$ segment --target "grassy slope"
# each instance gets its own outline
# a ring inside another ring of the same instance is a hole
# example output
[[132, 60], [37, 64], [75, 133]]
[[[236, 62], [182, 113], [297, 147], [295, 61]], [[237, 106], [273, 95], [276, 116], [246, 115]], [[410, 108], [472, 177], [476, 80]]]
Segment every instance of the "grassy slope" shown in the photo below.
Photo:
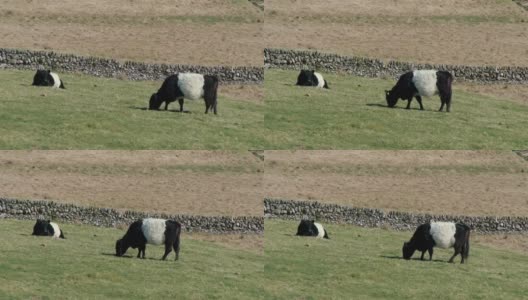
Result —
[[519, 149], [527, 147], [528, 135], [528, 107], [502, 99], [477, 95], [457, 90], [455, 86], [451, 113], [438, 113], [440, 101], [438, 97], [423, 100], [426, 111], [419, 111], [417, 101], [413, 101], [412, 110], [404, 110], [406, 102], [399, 102], [396, 109], [387, 109], [383, 91], [392, 87], [395, 81], [326, 74], [331, 90], [321, 90], [294, 86], [298, 71], [271, 70], [266, 72], [265, 89], [266, 104], [265, 123], [268, 134], [269, 143], [275, 145], [275, 149], [438, 149]]
[[411, 234], [375, 229], [365, 229], [342, 225], [328, 225], [330, 240], [320, 240], [292, 236], [296, 230], [297, 223], [285, 221], [266, 221], [265, 252], [266, 297], [273, 297], [289, 299], [301, 298], [306, 299], [364, 299], [368, 298], [403, 299], [415, 298], [420, 299], [520, 299], [527, 296], [528, 290], [525, 279], [528, 275], [528, 256], [506, 251], [501, 251], [473, 244], [470, 252], [469, 263], [464, 265], [446, 263], [452, 253], [450, 250], [435, 250], [433, 262], [416, 260], [406, 261], [400, 258], [403, 241], [408, 240]]
[[[26, 71], [0, 71], [0, 106], [0, 149], [202, 149], [246, 149], [256, 147], [261, 143], [263, 122], [263, 105], [247, 101], [235, 101], [219, 95], [219, 115], [204, 114], [205, 104], [201, 101], [187, 101], [185, 107], [193, 113], [187, 114], [172, 112], [156, 112], [144, 110], [147, 106], [149, 96], [159, 88], [161, 82], [137, 82], [95, 78], [87, 76], [66, 74], [62, 75], [67, 89], [63, 90], [30, 86], [34, 72]], [[172, 103], [170, 109], [179, 109], [178, 103]]]
[[257, 297], [263, 264], [262, 256], [251, 252], [231, 249], [204, 241], [188, 240], [183, 236], [179, 262], [174, 262], [174, 253], [170, 255], [171, 260], [163, 261], [159, 260], [163, 253], [163, 247], [147, 246], [146, 260], [135, 259], [136, 251], [132, 249], [126, 253], [134, 258], [117, 258], [113, 256], [115, 240], [124, 234], [123, 230], [99, 228], [89, 226], [63, 225], [67, 240], [60, 240], [29, 236], [34, 222], [28, 221], [1, 220], [2, 229], [0, 233], [2, 257], [0, 261], [0, 299], [26, 299], [34, 297], [46, 299], [75, 298], [155, 298], [186, 298], [199, 299], [222, 298], [230, 299], [237, 298], [245, 299]]

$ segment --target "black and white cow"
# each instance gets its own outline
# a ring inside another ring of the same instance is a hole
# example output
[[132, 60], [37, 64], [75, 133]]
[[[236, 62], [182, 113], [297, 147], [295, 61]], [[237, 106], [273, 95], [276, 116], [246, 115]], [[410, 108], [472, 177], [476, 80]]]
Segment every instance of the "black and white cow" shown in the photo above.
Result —
[[317, 223], [313, 220], [301, 220], [300, 224], [299, 224], [296, 236], [311, 236], [319, 238], [324, 238], [329, 239], [328, 233], [327, 232], [320, 223]]
[[46, 220], [38, 219], [35, 224], [33, 228], [33, 232], [32, 235], [41, 236], [51, 236], [55, 238], [60, 238], [65, 239], [64, 235], [62, 231], [56, 223], [52, 222], [49, 221], [51, 220]]
[[433, 249], [434, 247], [445, 248], [454, 248], [454, 253], [448, 262], [452, 263], [456, 255], [461, 254], [461, 264], [468, 258], [469, 252], [469, 244], [470, 228], [466, 225], [461, 223], [447, 222], [432, 222], [427, 224], [423, 224], [418, 227], [409, 242], [405, 242], [402, 250], [403, 254], [403, 258], [409, 260], [416, 250], [421, 251], [421, 260], [423, 260], [425, 252], [428, 251], [429, 255], [429, 260], [432, 260]]
[[117, 240], [116, 245], [116, 256], [123, 256], [130, 247], [134, 249], [138, 248], [137, 258], [145, 258], [145, 252], [146, 244], [159, 245], [165, 244], [165, 252], [162, 258], [164, 261], [173, 248], [176, 254], [175, 259], [178, 260], [180, 248], [180, 241], [181, 225], [177, 221], [152, 218], [147, 218], [138, 220], [131, 224], [122, 239]]
[[55, 88], [60, 88], [65, 89], [64, 83], [63, 82], [56, 73], [52, 72], [49, 70], [37, 70], [36, 74], [34, 76], [32, 85], [35, 86], [51, 86]]
[[434, 95], [439, 94], [441, 101], [441, 105], [439, 111], [443, 110], [444, 105], [446, 105], [446, 111], [450, 112], [452, 93], [452, 85], [453, 77], [448, 71], [424, 70], [415, 70], [401, 75], [395, 86], [389, 91], [385, 90], [387, 105], [390, 107], [394, 107], [400, 98], [408, 101], [406, 109], [410, 109], [410, 107], [413, 97], [415, 97], [419, 104], [421, 110], [424, 110], [422, 103], [422, 96], [426, 97], [430, 97]]
[[313, 70], [301, 70], [301, 71], [298, 76], [296, 85], [301, 86], [314, 86], [320, 88], [324, 88], [329, 89], [327, 82], [320, 73], [316, 72]]
[[152, 94], [149, 103], [149, 109], [154, 110], [158, 110], [163, 102], [165, 102], [165, 110], [167, 110], [169, 103], [178, 100], [180, 105], [180, 111], [184, 112], [183, 107], [184, 99], [193, 100], [204, 99], [206, 107], [205, 114], [210, 110], [217, 114], [217, 92], [219, 81], [217, 76], [211, 75], [206, 75], [191, 73], [179, 73], [166, 78], [157, 93]]

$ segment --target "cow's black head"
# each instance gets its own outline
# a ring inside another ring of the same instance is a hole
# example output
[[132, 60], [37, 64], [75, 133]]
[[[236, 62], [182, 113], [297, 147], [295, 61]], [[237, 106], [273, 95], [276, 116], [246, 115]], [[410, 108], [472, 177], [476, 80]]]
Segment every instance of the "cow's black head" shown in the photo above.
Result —
[[411, 258], [415, 251], [416, 250], [415, 247], [408, 242], [405, 242], [402, 249], [403, 258], [407, 260], [408, 260]]
[[301, 220], [301, 222], [298, 227], [297, 234], [297, 235], [302, 236], [312, 236], [317, 235], [316, 231], [316, 227], [313, 220]]
[[32, 85], [37, 86], [48, 86], [53, 85], [53, 81], [52, 83], [51, 80], [50, 70], [37, 70], [36, 75], [35, 73]]
[[38, 219], [35, 224], [34, 226], [32, 235], [48, 235], [48, 228], [50, 221], [48, 220], [44, 220]]
[[315, 81], [315, 71], [313, 70], [301, 70], [300, 75], [299, 73], [296, 85], [305, 86], [313, 86], [318, 84]]
[[124, 255], [128, 249], [130, 247], [128, 247], [123, 239], [119, 239], [121, 240], [117, 240], [116, 243], [115, 247], [116, 249], [116, 256], [120, 257]]
[[386, 100], [388, 107], [394, 107], [398, 101], [398, 97], [391, 91], [385, 90], [386, 98]]
[[162, 103], [161, 99], [160, 98], [157, 93], [153, 93], [149, 101], [149, 110], [158, 110], [160, 107]]

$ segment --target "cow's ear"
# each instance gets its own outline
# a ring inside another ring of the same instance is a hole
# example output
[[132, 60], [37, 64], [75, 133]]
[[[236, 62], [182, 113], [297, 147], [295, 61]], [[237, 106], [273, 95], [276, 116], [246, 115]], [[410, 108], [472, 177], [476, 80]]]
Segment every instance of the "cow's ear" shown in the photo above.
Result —
[[315, 73], [315, 70], [311, 70], [312, 73]]
[[315, 222], [315, 220], [311, 220], [311, 223], [314, 224]]
[[47, 70], [48, 73], [51, 73], [51, 70]]

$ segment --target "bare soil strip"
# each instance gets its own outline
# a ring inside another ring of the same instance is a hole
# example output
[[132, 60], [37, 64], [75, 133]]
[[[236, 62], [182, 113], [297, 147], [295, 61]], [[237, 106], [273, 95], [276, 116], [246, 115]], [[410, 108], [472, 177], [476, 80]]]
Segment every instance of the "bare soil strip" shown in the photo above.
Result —
[[224, 0], [204, 1], [147, 1], [133, 2], [125, 0], [107, 1], [98, 0], [80, 3], [76, 1], [68, 0], [60, 3], [52, 1], [3, 1], [0, 11], [0, 33], [3, 42], [2, 47], [41, 50], [51, 50], [59, 52], [148, 62], [205, 65], [262, 66], [262, 30], [263, 16], [262, 11], [245, 1], [236, 2]]
[[391, 4], [386, 1], [363, 1], [359, 0], [345, 1], [296, 1], [266, 0], [265, 24], [264, 28], [266, 47], [317, 50], [347, 55], [365, 56], [375, 58], [439, 64], [521, 66], [528, 66], [528, 14], [511, 1], [499, 2], [490, 0], [482, 1], [469, 0], [457, 1], [431, 1], [409, 0], [397, 1]]
[[42, 199], [91, 206], [180, 214], [208, 215], [261, 216], [263, 196], [261, 192], [262, 162], [248, 152], [194, 151], [0, 151], [0, 188], [3, 197], [38, 200]]
[[526, 216], [528, 212], [528, 166], [525, 161], [510, 151], [501, 152], [485, 151], [266, 151], [264, 185], [265, 196], [272, 198], [300, 200], [309, 200], [363, 207], [436, 214], [475, 215]]

